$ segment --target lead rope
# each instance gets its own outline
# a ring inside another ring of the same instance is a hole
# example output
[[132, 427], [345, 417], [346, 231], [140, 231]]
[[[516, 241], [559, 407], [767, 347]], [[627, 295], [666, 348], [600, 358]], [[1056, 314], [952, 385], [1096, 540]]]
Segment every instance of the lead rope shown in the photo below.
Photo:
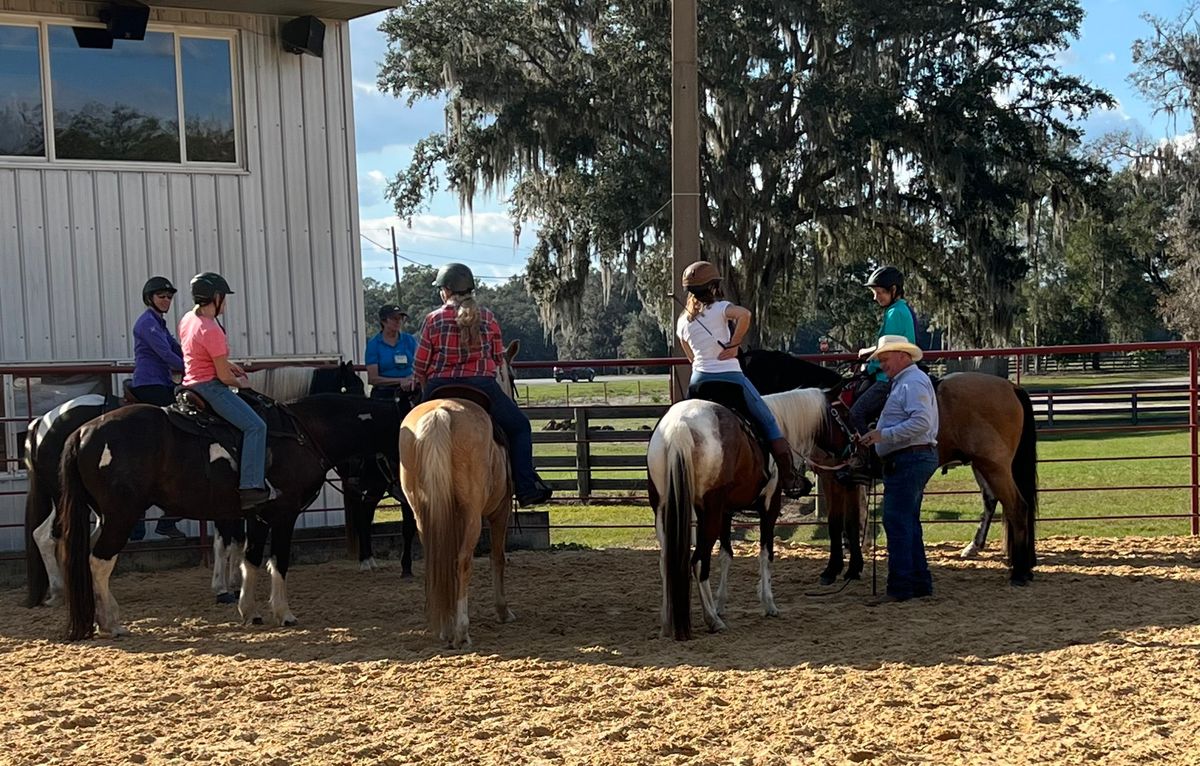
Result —
[[872, 480], [868, 496], [868, 508], [870, 516], [872, 561], [872, 596], [877, 595], [877, 558], [878, 536], [878, 499], [877, 482]]

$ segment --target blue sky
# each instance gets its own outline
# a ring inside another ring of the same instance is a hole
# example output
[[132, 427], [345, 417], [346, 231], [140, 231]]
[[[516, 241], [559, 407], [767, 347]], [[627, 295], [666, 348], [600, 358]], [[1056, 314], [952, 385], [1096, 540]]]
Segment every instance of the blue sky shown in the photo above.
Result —
[[[500, 278], [521, 271], [533, 241], [533, 226], [526, 226], [519, 242], [515, 241], [503, 198], [478, 200], [473, 215], [461, 215], [456, 198], [444, 193], [434, 199], [427, 214], [418, 217], [410, 228], [397, 221], [383, 194], [385, 182], [407, 166], [414, 142], [444, 125], [441, 105], [423, 101], [409, 108], [404, 101], [380, 94], [375, 86], [378, 68], [386, 49], [385, 39], [377, 29], [383, 13], [352, 21], [351, 31], [360, 214], [363, 234], [383, 246], [390, 245], [389, 225], [395, 225], [401, 255], [418, 262], [438, 264], [454, 259], [469, 263], [480, 276]], [[1079, 37], [1058, 57], [1061, 67], [1108, 91], [1118, 101], [1114, 109], [1092, 115], [1084, 125], [1090, 138], [1115, 130], [1128, 130], [1157, 139], [1173, 135], [1175, 127], [1140, 98], [1126, 79], [1132, 71], [1131, 46], [1135, 39], [1149, 35], [1149, 26], [1140, 18], [1143, 13], [1174, 19], [1183, 9], [1187, 0], [1081, 0], [1086, 13]], [[391, 280], [391, 256], [366, 240], [362, 244], [364, 275], [383, 280]]]

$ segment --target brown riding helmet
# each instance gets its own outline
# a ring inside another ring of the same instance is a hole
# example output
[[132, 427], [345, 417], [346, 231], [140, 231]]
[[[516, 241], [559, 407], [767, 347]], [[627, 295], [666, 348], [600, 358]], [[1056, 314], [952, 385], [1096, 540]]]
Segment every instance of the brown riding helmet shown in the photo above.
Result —
[[714, 265], [706, 261], [697, 261], [686, 267], [683, 273], [682, 281], [683, 287], [699, 287], [723, 279]]

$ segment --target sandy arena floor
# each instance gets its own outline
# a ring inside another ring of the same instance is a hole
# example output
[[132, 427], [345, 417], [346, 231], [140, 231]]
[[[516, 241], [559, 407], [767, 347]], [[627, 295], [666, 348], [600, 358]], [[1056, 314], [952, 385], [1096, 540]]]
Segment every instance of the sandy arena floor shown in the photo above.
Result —
[[473, 652], [445, 652], [423, 628], [421, 585], [400, 580], [398, 565], [364, 575], [348, 562], [295, 568], [288, 580], [298, 628], [242, 627], [233, 608], [213, 605], [204, 570], [126, 575], [113, 580], [132, 638], [61, 643], [63, 611], [22, 609], [19, 591], [0, 591], [0, 764], [212, 763], [217, 764], [824, 764], [995, 763], [1200, 764], [1200, 541], [1161, 539], [1044, 540], [1037, 579], [1031, 589], [1011, 589], [994, 552], [981, 562], [959, 562], [948, 544], [930, 551], [938, 593], [933, 600], [867, 609], [868, 580], [827, 599], [808, 598], [824, 559], [816, 548], [783, 547], [775, 577], [780, 619], [758, 616], [752, 548], [742, 545], [733, 567], [727, 632], [682, 644], [658, 638], [659, 584], [655, 551], [523, 553], [510, 556], [509, 593], [519, 621], [502, 627], [493, 619], [486, 559], [477, 560], [471, 604]]

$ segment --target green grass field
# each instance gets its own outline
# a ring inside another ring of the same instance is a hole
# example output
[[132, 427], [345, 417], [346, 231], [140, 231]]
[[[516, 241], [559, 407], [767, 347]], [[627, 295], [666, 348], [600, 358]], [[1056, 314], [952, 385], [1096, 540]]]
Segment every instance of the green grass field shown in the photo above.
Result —
[[[1118, 516], [1187, 514], [1190, 510], [1190, 465], [1185, 457], [1189, 451], [1188, 433], [1184, 430], [1131, 434], [1042, 434], [1039, 440], [1040, 536], [1059, 535], [1079, 536], [1172, 535], [1189, 533], [1189, 518], [1118, 520]], [[652, 511], [642, 502], [620, 505], [621, 497], [632, 493], [603, 493], [613, 505], [551, 505], [551, 544], [597, 548], [655, 546]], [[967, 541], [974, 534], [982, 505], [970, 468], [958, 468], [933, 477], [923, 507], [926, 540], [935, 541]], [[570, 406], [588, 404], [666, 404], [669, 399], [667, 380], [628, 376], [619, 382], [517, 384], [523, 406]], [[1179, 377], [1175, 371], [1025, 375], [1021, 383], [1032, 390], [1053, 390], [1143, 382]], [[645, 456], [645, 443], [591, 443], [591, 454]], [[779, 535], [797, 541], [825, 544], [823, 526], [807, 525], [780, 530]], [[572, 433], [557, 432], [567, 443], [534, 445], [536, 456], [573, 456], [576, 450]], [[652, 420], [606, 419], [593, 417], [590, 425], [632, 430], [654, 425]], [[593, 469], [592, 478], [644, 479], [645, 471], [640, 465], [631, 469]], [[543, 469], [546, 479], [575, 480], [575, 469]], [[1096, 418], [1057, 415], [1056, 426], [1081, 426]], [[1111, 490], [1116, 486], [1186, 485], [1175, 489]], [[1070, 459], [1118, 457], [1138, 459], [1065, 462]], [[397, 518], [397, 511], [381, 509], [380, 519]], [[534, 432], [544, 432], [545, 420], [534, 420]], [[991, 539], [999, 539], [1000, 529], [994, 526]], [[1085, 488], [1077, 491], [1055, 491], [1071, 487]], [[1143, 417], [1152, 421], [1156, 416], [1146, 412]], [[1057, 522], [1078, 517], [1100, 517]]]
[[[1111, 516], [1185, 514], [1190, 511], [1190, 492], [1187, 488], [1125, 491], [1105, 489], [1116, 485], [1188, 485], [1191, 467], [1187, 458], [1166, 458], [1158, 456], [1188, 454], [1189, 440], [1186, 430], [1165, 432], [1113, 435], [1044, 435], [1039, 442], [1040, 527], [1037, 536], [1150, 536], [1187, 534], [1191, 529], [1188, 518], [1121, 520]], [[551, 544], [600, 548], [654, 546], [653, 514], [645, 504], [617, 505], [551, 505]], [[958, 468], [933, 478], [923, 508], [926, 538], [931, 541], [966, 541], [972, 536], [982, 507], [970, 469]], [[780, 536], [803, 542], [822, 542], [823, 527], [801, 526], [794, 531], [780, 530]], [[644, 444], [595, 444], [592, 453], [644, 455]], [[574, 445], [536, 445], [537, 454], [574, 454]], [[644, 477], [644, 469], [631, 471], [594, 470], [593, 477]], [[1045, 462], [1077, 458], [1106, 458], [1135, 456], [1138, 460], [1075, 462]], [[545, 472], [546, 478], [572, 478], [574, 471]], [[1053, 522], [1053, 518], [1100, 517], [1092, 520]], [[1055, 488], [1086, 487], [1083, 491], [1055, 492]], [[970, 494], [939, 495], [935, 492], [959, 490]], [[381, 512], [381, 518], [396, 518], [395, 511]], [[1000, 530], [995, 526], [990, 539], [999, 540]]]

